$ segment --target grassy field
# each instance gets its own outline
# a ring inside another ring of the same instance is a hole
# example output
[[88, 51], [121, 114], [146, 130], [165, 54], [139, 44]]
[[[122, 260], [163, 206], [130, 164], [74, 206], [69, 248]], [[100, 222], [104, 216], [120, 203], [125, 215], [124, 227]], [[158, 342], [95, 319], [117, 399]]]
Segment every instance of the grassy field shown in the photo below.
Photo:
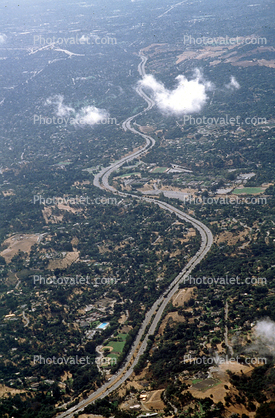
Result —
[[154, 173], [164, 173], [167, 169], [167, 167], [157, 167], [151, 172]]
[[[122, 353], [128, 334], [119, 334], [115, 337], [120, 339], [123, 341], [111, 341], [107, 343], [106, 342], [106, 346], [102, 348], [105, 352], [105, 347], [107, 348], [108, 347], [113, 347], [113, 349], [110, 353], [106, 355], [106, 357], [118, 360], [120, 354]], [[104, 365], [103, 368], [108, 368], [111, 366], [107, 365]], [[111, 363], [111, 365], [114, 364], [116, 363]]]
[[193, 385], [201, 382], [202, 381], [204, 380], [202, 379], [196, 379], [192, 380], [192, 383]]
[[72, 162], [66, 161], [62, 162], [62, 161], [56, 164], [57, 166], [66, 165], [64, 166], [72, 164]]
[[111, 341], [106, 344], [106, 348], [108, 346], [113, 347], [113, 349], [112, 353], [109, 354], [112, 356], [114, 356], [116, 353], [121, 354], [123, 350], [128, 334], [118, 334], [117, 338], [121, 339], [123, 341]]
[[128, 334], [119, 334], [116, 336], [120, 338], [124, 340], [122, 341], [126, 341]]
[[107, 360], [105, 365], [104, 363], [102, 366], [103, 369], [108, 369], [112, 366], [116, 365], [117, 364], [118, 356], [115, 354], [110, 354], [105, 357], [106, 359], [106, 357], [112, 359], [114, 359], [110, 361], [110, 364], [107, 364]]
[[123, 342], [112, 341], [108, 343], [108, 347], [109, 346], [113, 347], [113, 351], [115, 352], [122, 353], [124, 345], [125, 345], [125, 344], [124, 340]]
[[242, 188], [236, 189], [231, 193], [236, 194], [258, 194], [264, 192], [265, 189], [261, 187], [246, 187]]
[[[221, 382], [221, 381], [216, 379], [210, 378], [202, 380], [201, 379], [197, 379], [193, 381], [192, 382], [193, 385], [197, 385], [195, 387], [196, 389], [201, 391], [204, 392], [211, 388], [212, 388], [220, 384]], [[197, 383], [194, 383], [195, 382]]]
[[92, 174], [95, 169], [96, 171], [96, 167], [92, 167], [84, 169], [81, 171], [86, 171], [91, 174], [91, 172]]
[[126, 177], [134, 175], [139, 175], [141, 174], [137, 172], [134, 172], [130, 173], [126, 173], [118, 177], [121, 178]]
[[111, 353], [106, 356], [110, 358], [115, 358], [117, 360], [119, 356], [117, 354], [113, 354]]

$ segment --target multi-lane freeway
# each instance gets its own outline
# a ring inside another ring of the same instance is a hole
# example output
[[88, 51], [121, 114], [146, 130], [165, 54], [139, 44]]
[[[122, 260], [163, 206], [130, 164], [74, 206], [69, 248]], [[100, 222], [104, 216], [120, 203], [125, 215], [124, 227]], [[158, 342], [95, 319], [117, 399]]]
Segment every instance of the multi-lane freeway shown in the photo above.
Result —
[[[131, 196], [149, 203], [153, 203], [165, 210], [175, 214], [181, 219], [190, 223], [198, 230], [201, 236], [201, 244], [200, 248], [197, 252], [146, 314], [135, 340], [128, 355], [119, 371], [106, 383], [86, 398], [73, 407], [58, 415], [58, 418], [71, 418], [76, 412], [80, 412], [89, 404], [100, 398], [103, 398], [115, 390], [130, 377], [136, 364], [137, 364], [141, 355], [145, 352], [149, 336], [154, 334], [165, 308], [175, 293], [178, 291], [180, 283], [187, 279], [194, 268], [206, 255], [212, 246], [213, 241], [213, 237], [210, 229], [201, 222], [180, 210], [167, 203], [152, 198], [139, 196], [132, 194], [127, 194], [118, 191], [109, 184], [108, 180], [110, 175], [125, 163], [134, 159], [149, 151], [155, 144], [155, 140], [148, 135], [142, 133], [133, 128], [131, 124], [132, 120], [146, 111], [150, 110], [154, 105], [154, 101], [144, 93], [140, 85], [136, 89], [137, 93], [146, 101], [148, 106], [141, 112], [128, 118], [122, 125], [123, 129], [139, 135], [145, 139], [145, 144], [142, 148], [114, 163], [108, 167], [102, 169], [94, 178], [94, 185], [99, 188], [125, 197]], [[140, 54], [141, 61], [138, 67], [139, 74], [143, 77], [146, 75], [145, 70], [145, 66], [147, 59], [144, 55]], [[149, 329], [146, 329], [150, 323]]]

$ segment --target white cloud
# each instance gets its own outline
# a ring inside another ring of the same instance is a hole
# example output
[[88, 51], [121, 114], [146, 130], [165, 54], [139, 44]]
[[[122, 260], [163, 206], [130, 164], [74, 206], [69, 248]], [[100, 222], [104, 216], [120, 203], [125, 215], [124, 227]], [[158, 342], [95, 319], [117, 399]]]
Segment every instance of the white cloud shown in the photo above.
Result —
[[274, 355], [275, 351], [275, 323], [269, 319], [265, 320], [258, 321], [255, 327], [255, 335], [257, 339], [273, 352]]
[[85, 125], [92, 126], [104, 120], [109, 117], [109, 113], [103, 109], [99, 109], [94, 106], [88, 106], [82, 107], [78, 112], [72, 107], [68, 106], [64, 104], [64, 97], [61, 95], [57, 95], [47, 99], [46, 102], [47, 105], [53, 105], [55, 109], [56, 117], [62, 117], [66, 118], [70, 117], [70, 122], [72, 125], [85, 126]]
[[6, 42], [7, 38], [8, 37], [4, 34], [0, 34], [0, 44], [4, 44]]
[[107, 119], [109, 116], [108, 112], [102, 109], [99, 109], [93, 106], [86, 106], [88, 107], [84, 107], [79, 111], [81, 112], [76, 113], [75, 120], [75, 124], [78, 125], [93, 125], [98, 123], [103, 120]]
[[225, 85], [226, 88], [229, 89], [238, 89], [240, 88], [240, 84], [239, 84], [234, 76], [231, 76], [230, 83]]
[[162, 83], [157, 81], [153, 75], [147, 75], [139, 82], [141, 86], [153, 90], [154, 99], [161, 112], [179, 115], [200, 112], [203, 107], [206, 103], [208, 98], [206, 92], [212, 89], [213, 87], [212, 83], [205, 81], [200, 71], [196, 69], [193, 79], [189, 80], [183, 75], [176, 76], [177, 85], [176, 88], [172, 90], [168, 90]]
[[67, 106], [63, 104], [64, 98], [64, 97], [60, 95], [56, 95], [56, 96], [51, 97], [46, 100], [46, 104], [48, 105], [52, 105], [55, 107], [56, 115], [56, 116], [61, 117], [66, 117], [71, 116], [75, 113], [75, 109], [71, 107]]
[[274, 322], [268, 318], [268, 319], [261, 320], [257, 322], [253, 330], [253, 336], [251, 345], [248, 346], [246, 350], [248, 352], [253, 352], [257, 351], [260, 355], [270, 355], [275, 356], [275, 322]]

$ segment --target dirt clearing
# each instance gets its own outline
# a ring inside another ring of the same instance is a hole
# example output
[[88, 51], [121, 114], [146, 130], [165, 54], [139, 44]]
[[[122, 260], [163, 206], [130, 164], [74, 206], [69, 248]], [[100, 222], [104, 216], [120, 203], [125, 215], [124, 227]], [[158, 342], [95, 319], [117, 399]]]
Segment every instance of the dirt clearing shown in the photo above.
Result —
[[188, 302], [191, 298], [193, 296], [193, 292], [195, 288], [187, 288], [179, 290], [175, 295], [174, 295], [172, 303], [173, 303], [173, 306], [177, 307], [181, 306], [184, 307], [184, 302]]
[[79, 258], [79, 252], [75, 251], [77, 252], [67, 252], [64, 258], [60, 258], [52, 260], [50, 260], [48, 267], [49, 270], [55, 270], [56, 268], [65, 269], [73, 263]]
[[31, 250], [31, 248], [34, 244], [38, 244], [43, 236], [42, 234], [24, 234], [20, 235], [14, 235], [3, 242], [2, 247], [7, 247], [7, 248], [3, 250], [0, 254], [4, 257], [7, 263], [10, 263], [12, 258], [17, 254], [19, 250], [29, 254]]

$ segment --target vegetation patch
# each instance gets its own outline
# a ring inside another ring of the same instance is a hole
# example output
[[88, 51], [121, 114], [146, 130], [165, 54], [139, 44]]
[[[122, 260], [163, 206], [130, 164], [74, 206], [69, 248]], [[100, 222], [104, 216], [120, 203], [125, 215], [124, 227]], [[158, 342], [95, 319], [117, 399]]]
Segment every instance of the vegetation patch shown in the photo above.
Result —
[[116, 339], [109, 342], [107, 344], [104, 348], [111, 347], [113, 348], [112, 355], [113, 358], [115, 353], [121, 354], [123, 350], [126, 340], [128, 334], [118, 334], [118, 336], [114, 338], [116, 338]]
[[156, 167], [153, 171], [152, 169], [152, 173], [164, 173], [167, 169], [167, 167]]
[[231, 193], [236, 194], [257, 194], [261, 193], [265, 191], [265, 188], [259, 187], [244, 187], [242, 188], [237, 188]]

